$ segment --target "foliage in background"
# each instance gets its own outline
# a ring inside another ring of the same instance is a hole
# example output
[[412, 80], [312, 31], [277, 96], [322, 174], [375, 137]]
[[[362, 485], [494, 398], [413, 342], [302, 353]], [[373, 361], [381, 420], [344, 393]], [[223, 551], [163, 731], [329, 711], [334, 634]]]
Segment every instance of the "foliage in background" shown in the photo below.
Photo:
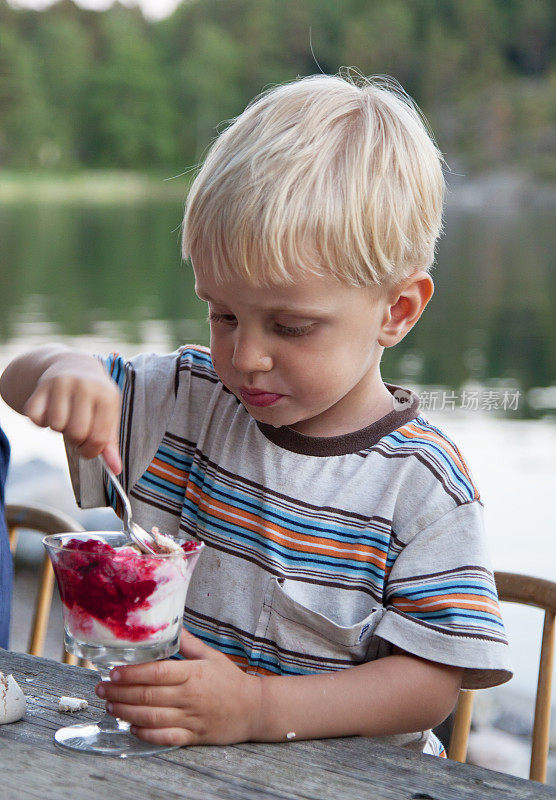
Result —
[[116, 5], [103, 13], [86, 11], [65, 0], [42, 12], [16, 10], [0, 0], [0, 168], [62, 170], [81, 168], [110, 168], [173, 172], [198, 162], [221, 120], [234, 116], [265, 86], [320, 71], [335, 73], [340, 67], [354, 65], [364, 74], [389, 74], [397, 78], [425, 110], [444, 152], [472, 172], [515, 164], [539, 177], [556, 178], [549, 156], [555, 140], [556, 73], [553, 64], [556, 17], [550, 0], [269, 0], [187, 0], [168, 18], [156, 23], [146, 21], [139, 10]]

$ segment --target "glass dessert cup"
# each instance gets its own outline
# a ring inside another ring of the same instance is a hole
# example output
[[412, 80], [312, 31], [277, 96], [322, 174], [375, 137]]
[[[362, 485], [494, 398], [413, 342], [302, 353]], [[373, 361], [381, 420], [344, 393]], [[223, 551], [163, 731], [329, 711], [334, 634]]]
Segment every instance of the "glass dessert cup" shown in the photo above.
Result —
[[[109, 672], [113, 667], [130, 664], [137, 664], [167, 658], [178, 651], [183, 611], [188, 585], [203, 544], [199, 542], [187, 542], [191, 550], [154, 555], [140, 553], [133, 549], [127, 535], [115, 532], [88, 532], [51, 535], [44, 538], [43, 542], [51, 560], [61, 596], [64, 622], [64, 641], [67, 652], [90, 660], [98, 670], [101, 681], [109, 680]], [[58, 745], [74, 750], [117, 757], [149, 755], [178, 748], [147, 743], [131, 734], [129, 723], [107, 714], [97, 723], [76, 724], [59, 729], [54, 736]]]

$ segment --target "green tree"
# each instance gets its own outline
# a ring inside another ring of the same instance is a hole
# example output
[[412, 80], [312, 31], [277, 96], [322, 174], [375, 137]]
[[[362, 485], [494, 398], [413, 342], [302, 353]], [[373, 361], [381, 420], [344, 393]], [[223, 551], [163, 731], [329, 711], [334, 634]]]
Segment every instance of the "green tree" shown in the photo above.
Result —
[[37, 51], [21, 38], [10, 17], [3, 8], [0, 20], [0, 164], [19, 167], [24, 169], [34, 167], [39, 163], [41, 147], [51, 138], [51, 129], [46, 100], [35, 80], [39, 70], [40, 62]]
[[52, 12], [41, 19], [34, 32], [33, 43], [40, 55], [40, 69], [37, 78], [42, 96], [47, 99], [50, 139], [42, 148], [42, 162], [44, 166], [58, 167], [76, 165], [81, 159], [85, 108], [87, 103], [89, 80], [94, 68], [92, 32], [79, 10], [70, 0], [55, 5]]
[[173, 143], [171, 138], [173, 113], [168, 84], [150, 35], [149, 27], [138, 11], [115, 6], [111, 11], [100, 15], [96, 62], [88, 84], [89, 100], [86, 111], [83, 138], [84, 158], [93, 165], [105, 167], [116, 164], [123, 168], [142, 166], [147, 169], [170, 163], [173, 155]]
[[377, 0], [362, 5], [361, 9], [353, 14], [346, 25], [345, 38], [343, 44], [342, 59], [345, 64], [355, 64], [364, 74], [387, 74], [397, 79], [411, 93], [415, 92], [414, 80], [420, 55], [414, 46], [415, 32], [414, 10], [412, 4], [399, 0]]

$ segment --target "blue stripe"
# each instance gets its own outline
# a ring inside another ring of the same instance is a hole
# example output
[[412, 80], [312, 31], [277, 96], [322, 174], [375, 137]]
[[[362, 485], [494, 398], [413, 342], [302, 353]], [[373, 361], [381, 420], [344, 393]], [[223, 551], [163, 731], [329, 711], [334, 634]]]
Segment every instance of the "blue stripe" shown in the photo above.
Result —
[[111, 483], [105, 486], [110, 504], [114, 511], [118, 510], [117, 509], [117, 498], [115, 490]]
[[[427, 421], [422, 416], [413, 421], [424, 431], [433, 431], [442, 439], [450, 445], [459, 456], [463, 464], [467, 466], [466, 462], [455, 443], [441, 430]], [[459, 473], [464, 476], [463, 480], [471, 493], [471, 499], [474, 499], [477, 490], [473, 483], [469, 478], [467, 474], [456, 467]], [[452, 457], [446, 452], [446, 457], [454, 463]]]
[[212, 498], [225, 501], [234, 507], [248, 511], [264, 519], [277, 522], [292, 531], [314, 534], [320, 538], [327, 538], [331, 541], [337, 542], [339, 538], [371, 546], [375, 545], [387, 555], [389, 547], [389, 534], [384, 534], [381, 539], [381, 534], [367, 532], [364, 527], [359, 531], [352, 532], [348, 529], [340, 527], [322, 527], [302, 521], [293, 515], [283, 511], [275, 511], [272, 506], [268, 506], [246, 498], [246, 496], [230, 489], [225, 490], [220, 488], [216, 483], [210, 481], [205, 474], [199, 473], [193, 465], [190, 474], [190, 480], [200, 490]]
[[210, 633], [203, 629], [189, 623], [184, 620], [184, 625], [187, 630], [210, 646], [230, 655], [235, 655], [246, 659], [250, 668], [254, 669], [259, 666], [279, 674], [289, 674], [293, 675], [306, 674], [313, 674], [314, 671], [300, 668], [291, 668], [284, 665], [278, 658], [261, 654], [260, 650], [256, 649], [256, 644], [251, 656], [242, 644], [227, 636]]
[[[184, 473], [184, 476], [189, 474], [193, 460], [191, 457], [177, 455], [168, 452], [167, 448], [159, 447], [156, 453], [155, 458], [170, 466], [180, 470]], [[152, 461], [148, 468], [151, 469]]]
[[[270, 544], [269, 540], [257, 536], [257, 534], [249, 535], [245, 532], [244, 536], [232, 536], [236, 541], [249, 543], [253, 545], [252, 549], [263, 555], [273, 553], [281, 558], [276, 562], [282, 567], [291, 566], [295, 564], [302, 565], [308, 568], [321, 567], [328, 567], [339, 577], [343, 574], [352, 574], [361, 578], [369, 573], [377, 579], [381, 588], [384, 580], [384, 574], [381, 569], [365, 561], [354, 561], [343, 556], [338, 556], [336, 561], [327, 561], [325, 557], [302, 555], [293, 555], [300, 551], [292, 550], [275, 543]], [[213, 532], [218, 530], [228, 534], [234, 534], [235, 530], [211, 521], [211, 528]], [[203, 516], [202, 520], [207, 521], [211, 518]], [[205, 535], [208, 528], [204, 527]]]
[[260, 666], [277, 674], [290, 675], [303, 675], [314, 674], [319, 671], [317, 670], [304, 669], [300, 667], [296, 668], [292, 668], [289, 666], [285, 666], [277, 657], [262, 656], [256, 660], [255, 666]]
[[[272, 552], [277, 558], [276, 563], [283, 567], [298, 565], [302, 565], [308, 568], [321, 567], [327, 567], [339, 577], [343, 574], [354, 575], [362, 579], [371, 575], [377, 579], [378, 583], [371, 582], [372, 586], [382, 589], [384, 578], [384, 571], [369, 562], [355, 562], [344, 555], [339, 555], [335, 561], [327, 561], [325, 557], [302, 555], [293, 555], [299, 551], [293, 551], [261, 537], [254, 533], [250, 535], [247, 530], [241, 529], [242, 535], [238, 535], [235, 528], [216, 522], [210, 517], [199, 512], [197, 517], [203, 525], [204, 539], [208, 533], [220, 531], [229, 535], [236, 541], [251, 544], [253, 549], [260, 554], [265, 555]], [[184, 506], [188, 505], [186, 500]]]
[[435, 612], [413, 612], [409, 615], [418, 619], [429, 620], [433, 619], [438, 620], [450, 620], [454, 621], [459, 617], [466, 620], [474, 619], [487, 624], [482, 626], [487, 630], [494, 625], [504, 631], [503, 623], [496, 616], [476, 611], [468, 611], [456, 608]]
[[436, 452], [439, 456], [438, 461], [444, 465], [452, 475], [455, 483], [460, 485], [470, 499], [475, 498], [475, 492], [472, 488], [466, 476], [456, 466], [448, 454], [437, 445], [427, 440], [414, 437], [411, 439], [401, 438], [398, 434], [394, 433], [386, 437], [385, 440], [390, 441], [394, 441], [407, 449], [411, 449], [418, 445], [422, 445], [423, 449]]
[[185, 349], [181, 355], [181, 361], [185, 362], [189, 361], [191, 364], [199, 366], [207, 366], [214, 370], [211, 358], [209, 353], [205, 353], [192, 349]]
[[146, 484], [149, 488], [153, 486], [157, 488], [161, 493], [165, 495], [181, 502], [184, 496], [185, 491], [185, 487], [177, 487], [168, 481], [158, 478], [158, 476], [153, 476], [149, 473], [145, 473], [138, 482], [138, 486]]
[[209, 645], [223, 652], [247, 658], [249, 657], [242, 645], [233, 640], [228, 637], [212, 635], [203, 629], [194, 626], [189, 623], [184, 621], [184, 625], [188, 631]]
[[422, 589], [417, 589], [413, 590], [404, 588], [403, 594], [396, 592], [395, 596], [405, 597], [415, 599], [421, 597], [443, 595], [453, 593], [460, 593], [469, 594], [478, 593], [485, 596], [487, 595], [496, 600], [498, 599], [495, 591], [491, 589], [486, 585], [442, 583], [435, 583]]
[[113, 381], [118, 385], [122, 390], [125, 382], [125, 361], [120, 355], [111, 355], [104, 359], [104, 364]]

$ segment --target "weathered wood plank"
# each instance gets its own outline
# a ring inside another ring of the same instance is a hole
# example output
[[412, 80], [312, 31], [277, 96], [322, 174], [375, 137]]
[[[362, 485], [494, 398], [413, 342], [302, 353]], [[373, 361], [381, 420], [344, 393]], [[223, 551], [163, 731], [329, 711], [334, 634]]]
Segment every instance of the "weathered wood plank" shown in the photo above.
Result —
[[[185, 748], [146, 758], [123, 760], [68, 752], [54, 745], [53, 732], [70, 721], [91, 721], [100, 716], [104, 704], [92, 693], [99, 676], [92, 671], [48, 660], [0, 650], [0, 670], [13, 673], [27, 695], [28, 711], [22, 722], [0, 727], [0, 799], [17, 797], [23, 800], [54, 800], [66, 795], [69, 783], [75, 800], [95, 800], [106, 795], [117, 800], [188, 798], [192, 800], [354, 800], [477, 800], [542, 800], [556, 797], [555, 789], [499, 773], [391, 748], [369, 739], [355, 738], [274, 744], [250, 743], [230, 746]], [[60, 695], [84, 697], [90, 702], [89, 710], [69, 716], [56, 711]]]

